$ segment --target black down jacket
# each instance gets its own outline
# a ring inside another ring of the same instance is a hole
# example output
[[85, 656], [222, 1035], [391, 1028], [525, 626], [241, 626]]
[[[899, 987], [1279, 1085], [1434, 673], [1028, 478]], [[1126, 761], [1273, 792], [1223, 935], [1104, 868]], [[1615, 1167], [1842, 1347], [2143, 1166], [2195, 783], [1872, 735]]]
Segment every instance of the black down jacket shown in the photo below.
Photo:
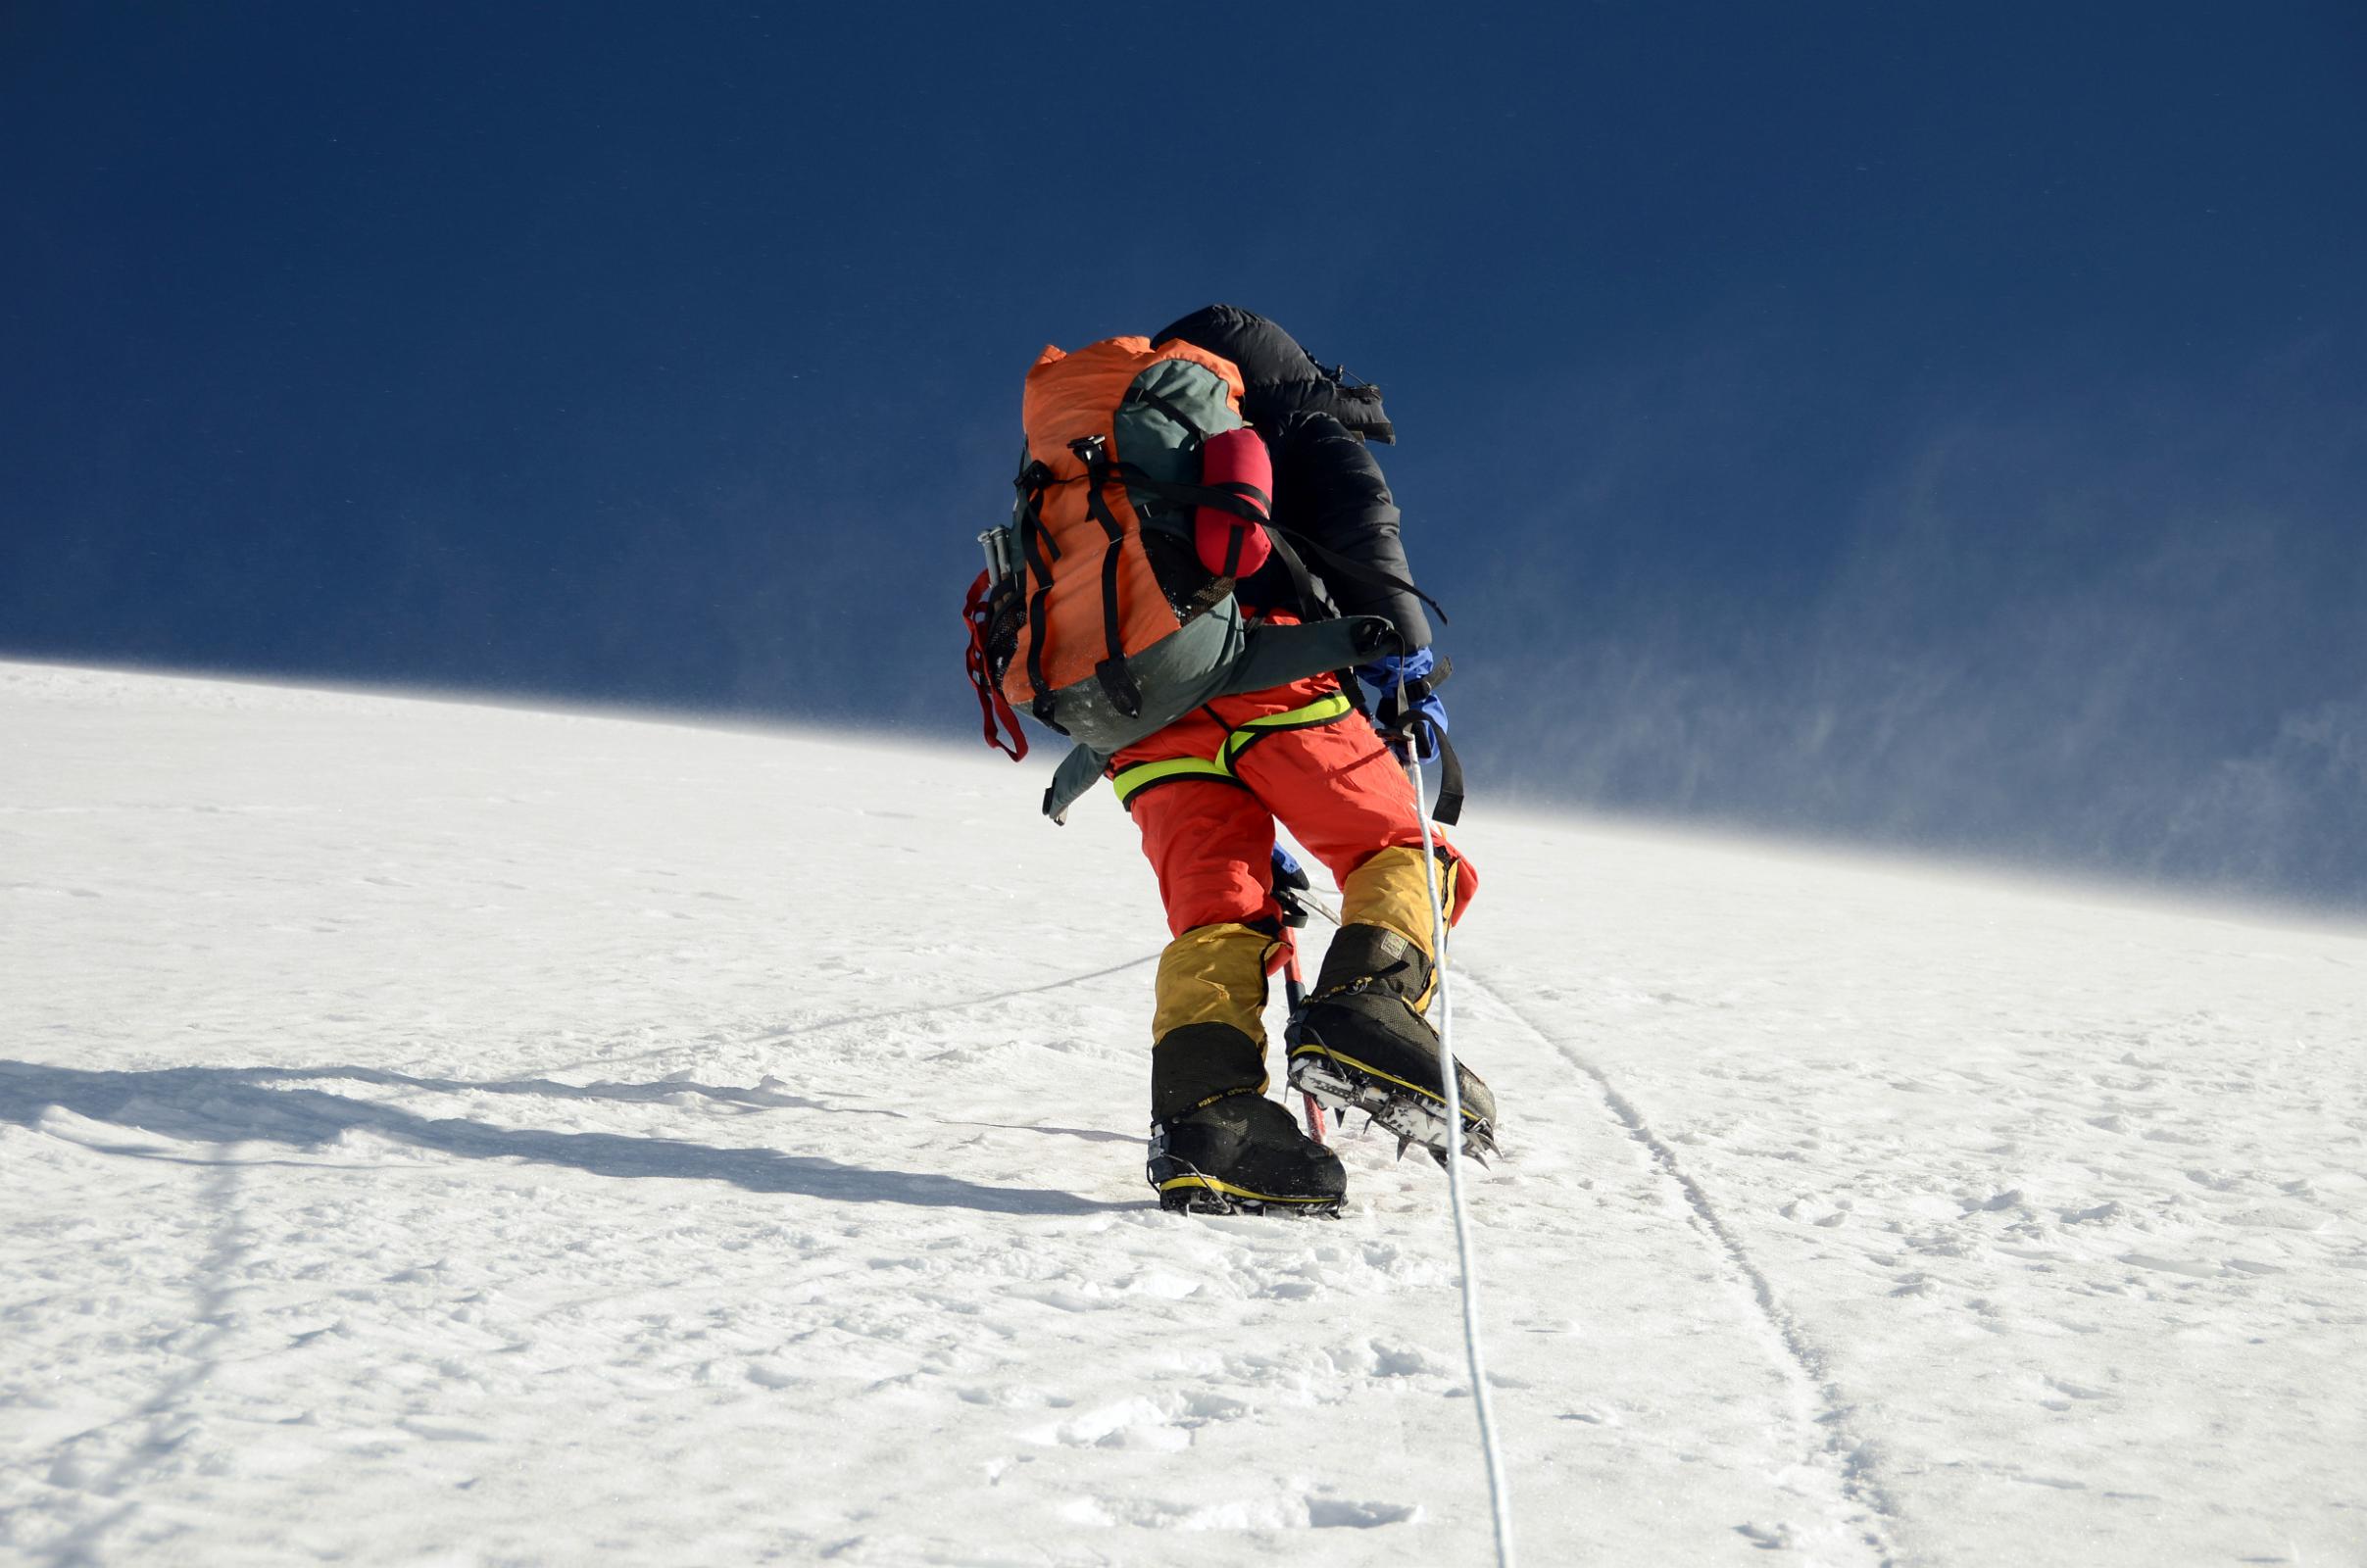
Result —
[[[1274, 523], [1320, 546], [1300, 554], [1341, 613], [1378, 615], [1393, 621], [1411, 649], [1427, 646], [1433, 638], [1419, 600], [1386, 581], [1413, 582], [1400, 538], [1401, 514], [1365, 439], [1389, 442], [1394, 438], [1374, 387], [1343, 385], [1338, 370], [1328, 370], [1279, 325], [1250, 311], [1214, 304], [1179, 319], [1154, 336], [1154, 346], [1177, 339], [1232, 361], [1244, 377], [1243, 415], [1270, 449], [1275, 471]], [[1310, 617], [1322, 608], [1300, 605], [1290, 574], [1277, 558], [1238, 588], [1243, 602], [1257, 608], [1287, 608]], [[1322, 559], [1324, 550], [1363, 571]]]

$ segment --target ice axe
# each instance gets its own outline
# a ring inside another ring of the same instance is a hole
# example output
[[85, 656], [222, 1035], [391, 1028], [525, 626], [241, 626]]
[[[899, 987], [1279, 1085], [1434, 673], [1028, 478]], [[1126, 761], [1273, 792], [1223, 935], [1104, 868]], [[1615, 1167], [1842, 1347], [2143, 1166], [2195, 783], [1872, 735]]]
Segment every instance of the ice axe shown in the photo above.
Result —
[[[1272, 852], [1272, 885], [1283, 927], [1294, 932], [1307, 926], [1311, 913], [1319, 912], [1336, 925], [1339, 917], [1312, 896], [1310, 880], [1303, 866], [1288, 851], [1277, 845]], [[1296, 1046], [1306, 994], [1296, 942], [1290, 944], [1284, 969], [1284, 983], [1289, 1015], [1285, 1031], [1286, 1048]], [[1318, 1144], [1324, 1141], [1325, 1119], [1322, 1107], [1311, 1093], [1303, 1093], [1305, 1115], [1309, 1134]]]

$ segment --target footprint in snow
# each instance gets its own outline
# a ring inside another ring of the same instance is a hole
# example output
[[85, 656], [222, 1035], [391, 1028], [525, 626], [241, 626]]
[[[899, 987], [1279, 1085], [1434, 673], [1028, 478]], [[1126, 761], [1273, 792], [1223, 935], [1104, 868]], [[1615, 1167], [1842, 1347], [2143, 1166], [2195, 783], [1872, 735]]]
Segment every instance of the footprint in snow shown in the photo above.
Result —
[[1307, 1504], [1308, 1526], [1315, 1529], [1338, 1528], [1365, 1529], [1419, 1522], [1422, 1510], [1419, 1505], [1343, 1499], [1309, 1498]]

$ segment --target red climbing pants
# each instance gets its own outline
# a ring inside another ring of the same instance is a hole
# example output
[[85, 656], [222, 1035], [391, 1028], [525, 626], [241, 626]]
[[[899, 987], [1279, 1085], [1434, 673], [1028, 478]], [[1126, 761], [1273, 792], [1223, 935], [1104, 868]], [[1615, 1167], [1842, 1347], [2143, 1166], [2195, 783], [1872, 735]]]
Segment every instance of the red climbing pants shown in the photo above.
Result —
[[[1137, 824], [1159, 882], [1173, 941], [1161, 961], [1156, 1039], [1183, 1022], [1226, 1021], [1260, 1040], [1265, 976], [1280, 967], [1290, 948], [1270, 880], [1277, 820], [1329, 870], [1343, 891], [1343, 921], [1383, 924], [1430, 953], [1432, 933], [1414, 788], [1396, 759], [1328, 673], [1278, 688], [1217, 700], [1116, 756], [1110, 769], [1113, 784]], [[1479, 883], [1471, 863], [1434, 832], [1450, 924], [1466, 908]]]

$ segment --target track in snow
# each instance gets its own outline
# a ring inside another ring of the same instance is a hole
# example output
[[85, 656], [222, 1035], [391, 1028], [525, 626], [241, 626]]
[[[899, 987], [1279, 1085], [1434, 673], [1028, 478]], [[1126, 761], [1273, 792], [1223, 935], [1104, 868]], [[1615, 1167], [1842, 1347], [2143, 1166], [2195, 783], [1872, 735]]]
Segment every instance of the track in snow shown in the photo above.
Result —
[[1604, 1107], [1683, 1202], [1689, 1227], [1716, 1252], [1750, 1296], [1786, 1378], [1798, 1387], [1804, 1446], [1824, 1456], [1839, 1498], [1857, 1503], [1856, 1509], [1837, 1509], [1836, 1522], [1857, 1533], [1880, 1568], [1891, 1568], [1896, 1559], [1888, 1539], [1896, 1508], [1866, 1456], [1864, 1444], [1850, 1427], [1850, 1403], [1829, 1376], [1824, 1353], [1813, 1344], [1699, 1183], [1684, 1169], [1674, 1149], [1655, 1133], [1644, 1113], [1573, 1041], [1553, 1033], [1510, 999], [1504, 987], [1461, 965], [1455, 970], [1461, 982], [1477, 989], [1599, 1087]]

